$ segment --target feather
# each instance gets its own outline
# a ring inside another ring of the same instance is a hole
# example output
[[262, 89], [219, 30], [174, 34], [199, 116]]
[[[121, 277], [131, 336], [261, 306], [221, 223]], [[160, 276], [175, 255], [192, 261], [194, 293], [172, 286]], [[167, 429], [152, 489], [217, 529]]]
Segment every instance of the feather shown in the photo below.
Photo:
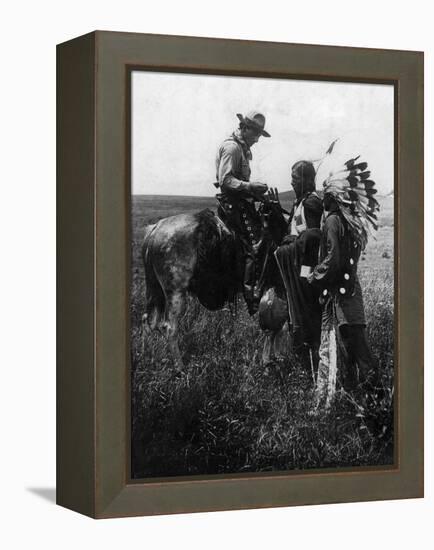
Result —
[[368, 220], [370, 224], [375, 230], [376, 231], [377, 231], [379, 226], [377, 225], [379, 224], [375, 222], [377, 221], [374, 221], [368, 218]]
[[358, 172], [345, 169], [344, 167], [340, 167], [338, 170], [329, 175], [329, 177], [332, 177], [336, 179], [347, 179], [349, 176], [354, 175]]
[[337, 139], [335, 139], [330, 145], [326, 152], [326, 156], [327, 154], [329, 155], [331, 154], [337, 141], [339, 140]]
[[374, 187], [375, 186], [375, 182], [371, 180], [364, 180], [363, 182], [366, 189], [370, 189]]
[[[359, 169], [361, 171], [367, 170], [366, 169], [368, 165], [367, 162], [362, 162], [358, 164], [352, 166], [353, 169]], [[357, 158], [359, 158], [358, 156]]]
[[371, 171], [364, 171], [359, 174], [360, 179], [362, 180], [366, 180], [370, 177], [371, 173]]
[[345, 164], [347, 167], [349, 169], [353, 167], [355, 161], [357, 161], [360, 157], [360, 155], [358, 155], [358, 156], [345, 162]]
[[355, 187], [354, 185], [354, 189], [357, 190], [363, 191], [367, 193], [371, 191], [367, 189], [366, 188], [363, 184], [364, 183], [359, 181]]
[[360, 180], [359, 179], [357, 176], [350, 176], [347, 178], [351, 186], [352, 187], [356, 187], [358, 184]]
[[344, 190], [349, 187], [349, 183], [347, 179], [335, 179], [334, 176], [330, 176], [324, 183], [324, 187], [334, 187], [338, 189]]
[[362, 205], [368, 207], [368, 200], [369, 200], [366, 196], [362, 196], [358, 195], [358, 199]]
[[358, 185], [352, 186], [351, 187], [358, 192], [360, 192], [365, 196], [371, 196], [375, 195], [378, 191], [377, 189], [369, 188], [364, 187], [359, 181]]
[[379, 205], [375, 198], [369, 198], [368, 205], [370, 209], [374, 210], [379, 209]]

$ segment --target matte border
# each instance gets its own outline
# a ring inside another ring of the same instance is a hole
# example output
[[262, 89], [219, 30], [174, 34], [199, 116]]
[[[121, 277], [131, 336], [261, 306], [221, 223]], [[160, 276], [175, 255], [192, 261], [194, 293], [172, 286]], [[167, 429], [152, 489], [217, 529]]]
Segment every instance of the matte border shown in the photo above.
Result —
[[[77, 423], [95, 422], [95, 445], [92, 463], [95, 473], [95, 500], [94, 517], [113, 517], [341, 502], [423, 497], [423, 54], [419, 52], [351, 48], [107, 32], [96, 31], [95, 38], [95, 258], [95, 398], [93, 416], [77, 407]], [[399, 468], [278, 474], [211, 476], [207, 478], [174, 478], [130, 483], [128, 478], [127, 431], [129, 369], [128, 308], [129, 281], [126, 275], [129, 242], [128, 151], [126, 136], [127, 120], [127, 75], [130, 68], [138, 66], [160, 71], [164, 68], [174, 71], [323, 80], [388, 83], [395, 82], [397, 120], [395, 170], [395, 256], [397, 277], [395, 307], [399, 313], [395, 336], [399, 374], [398, 455]]]

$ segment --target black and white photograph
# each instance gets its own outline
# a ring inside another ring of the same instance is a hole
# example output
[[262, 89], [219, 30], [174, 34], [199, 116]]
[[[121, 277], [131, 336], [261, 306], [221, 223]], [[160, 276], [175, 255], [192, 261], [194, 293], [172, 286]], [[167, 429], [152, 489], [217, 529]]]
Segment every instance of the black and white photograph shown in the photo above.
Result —
[[433, 434], [434, 339], [428, 336], [434, 321], [434, 291], [429, 283], [433, 275], [434, 184], [433, 140], [434, 45], [429, 3], [418, 0], [410, 4], [268, 1], [201, 3], [194, 1], [59, 3], [7, 3], [4, 13], [3, 157], [3, 329], [2, 364], [4, 548], [72, 549], [93, 547], [108, 550], [144, 542], [149, 549], [264, 550], [290, 546], [339, 550], [434, 548]]
[[131, 479], [189, 476], [393, 467], [395, 461], [395, 244], [394, 239], [395, 89], [392, 84], [158, 72], [137, 69], [130, 72], [130, 240], [130, 319]]

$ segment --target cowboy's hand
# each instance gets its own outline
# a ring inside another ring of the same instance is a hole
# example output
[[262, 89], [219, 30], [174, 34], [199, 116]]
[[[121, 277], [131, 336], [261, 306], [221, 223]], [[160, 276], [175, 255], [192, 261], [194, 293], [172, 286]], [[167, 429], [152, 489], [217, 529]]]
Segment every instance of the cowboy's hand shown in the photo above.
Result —
[[266, 193], [268, 189], [268, 185], [264, 183], [258, 182], [250, 182], [249, 186], [251, 192], [257, 195], [262, 195]]

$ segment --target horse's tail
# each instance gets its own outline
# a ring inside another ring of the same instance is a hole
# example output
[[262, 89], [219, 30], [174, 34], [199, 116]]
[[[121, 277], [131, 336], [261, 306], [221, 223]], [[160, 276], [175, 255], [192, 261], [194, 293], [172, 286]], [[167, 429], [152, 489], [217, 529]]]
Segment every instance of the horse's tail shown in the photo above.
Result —
[[142, 250], [142, 256], [144, 269], [145, 283], [145, 312], [143, 320], [151, 329], [155, 329], [160, 322], [164, 314], [165, 308], [165, 298], [163, 289], [155, 272], [153, 261], [153, 234], [157, 224], [145, 226], [145, 229]]

